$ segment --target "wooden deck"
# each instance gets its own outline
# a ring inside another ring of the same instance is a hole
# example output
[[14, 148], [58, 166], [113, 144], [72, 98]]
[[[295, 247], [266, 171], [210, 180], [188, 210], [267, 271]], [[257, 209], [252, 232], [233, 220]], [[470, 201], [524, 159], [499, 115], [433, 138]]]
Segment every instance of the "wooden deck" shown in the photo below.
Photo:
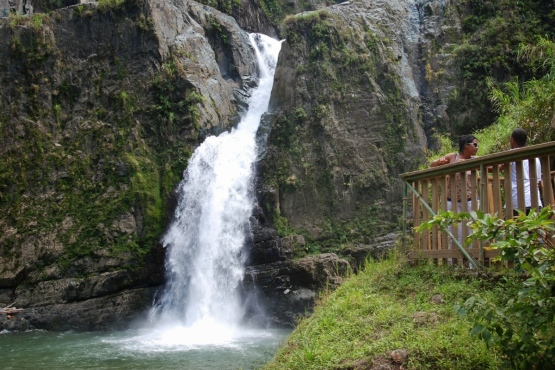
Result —
[[[458, 263], [468, 261], [476, 266], [487, 264], [498, 252], [487, 248], [476, 241], [469, 247], [461, 247], [470, 230], [465, 224], [450, 230], [441, 230], [436, 226], [430, 230], [416, 231], [418, 226], [434, 217], [439, 212], [448, 210], [448, 204], [452, 204], [452, 211], [456, 213], [474, 210], [480, 210], [486, 213], [497, 214], [504, 219], [511, 218], [515, 209], [525, 210], [525, 179], [530, 179], [531, 208], [539, 209], [540, 205], [554, 204], [553, 162], [555, 158], [555, 142], [541, 144], [497, 153], [460, 162], [399, 175], [405, 184], [404, 214], [403, 221], [404, 245], [407, 249], [407, 240], [412, 239], [412, 246], [408, 253], [411, 258], [427, 258]], [[504, 176], [510, 167], [510, 163], [516, 163], [516, 184], [517, 202], [513, 205], [512, 196], [504, 196], [513, 192], [511, 180], [506, 182], [505, 178], [510, 179], [510, 174]], [[536, 174], [536, 158], [538, 158], [541, 171], [540, 179]], [[459, 203], [455, 198], [456, 190], [460, 190], [463, 200]], [[452, 203], [448, 199], [447, 190], [450, 185], [453, 196]], [[523, 163], [528, 160], [529, 173], [525, 173]], [[541, 180], [541, 190], [537, 187]]]

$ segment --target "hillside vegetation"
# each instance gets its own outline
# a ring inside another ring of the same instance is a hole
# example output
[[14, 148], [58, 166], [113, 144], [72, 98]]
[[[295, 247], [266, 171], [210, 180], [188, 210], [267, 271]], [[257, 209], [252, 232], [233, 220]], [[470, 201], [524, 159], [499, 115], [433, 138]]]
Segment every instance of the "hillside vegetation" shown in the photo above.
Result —
[[519, 57], [518, 50], [522, 44], [532, 44], [538, 35], [549, 37], [554, 37], [555, 8], [553, 1], [537, 0], [514, 1], [510, 0], [465, 0], [460, 2], [462, 13], [462, 24], [463, 40], [453, 49], [462, 84], [450, 98], [448, 111], [450, 116], [457, 117], [451, 130], [451, 134], [460, 135], [489, 126], [498, 117], [489, 96], [488, 78], [500, 83], [513, 82], [521, 84], [538, 76], [539, 71], [527, 60]]
[[[300, 323], [266, 369], [398, 369], [402, 368], [409, 369], [494, 369], [499, 367], [501, 360], [497, 351], [493, 348], [488, 349], [484, 343], [472, 338], [469, 333], [473, 323], [466, 318], [458, 316], [452, 307], [457, 304], [462, 304], [471, 296], [479, 292], [490, 301], [497, 301], [516, 292], [516, 284], [511, 280], [499, 280], [485, 274], [426, 264], [411, 266], [398, 257], [378, 262], [368, 261], [364, 270], [349, 279], [334, 292], [323, 296], [313, 315]], [[408, 356], [404, 361], [403, 350]], [[395, 362], [394, 358], [403, 362]]]
[[[492, 79], [487, 79], [487, 89], [489, 98], [498, 116], [495, 123], [474, 133], [480, 144], [479, 155], [485, 155], [510, 149], [509, 140], [512, 131], [519, 126], [529, 133], [528, 144], [532, 145], [555, 140], [553, 126], [555, 119], [555, 44], [552, 39], [539, 36], [533, 42], [520, 44], [516, 52], [518, 60], [527, 62], [530, 67], [536, 71], [536, 77], [530, 79], [523, 83], [517, 80], [500, 84]], [[457, 149], [446, 135], [437, 135], [440, 149], [429, 154], [431, 159], [456, 151]]]
[[447, 265], [437, 266], [423, 262], [418, 266], [410, 266], [398, 257], [380, 262], [368, 261], [364, 271], [351, 279], [334, 293], [324, 297], [311, 318], [302, 322], [268, 368], [304, 369], [308, 368], [361, 369], [475, 369], [490, 368], [529, 369], [552, 369], [555, 357], [555, 250], [553, 242], [555, 212], [549, 205], [538, 212], [534, 211], [505, 220], [479, 211], [454, 215], [451, 211], [442, 213], [422, 225], [419, 230], [436, 225], [446, 226], [466, 221], [473, 231], [465, 242], [466, 246], [476, 239], [501, 252], [498, 261], [514, 264], [515, 268], [469, 270]]

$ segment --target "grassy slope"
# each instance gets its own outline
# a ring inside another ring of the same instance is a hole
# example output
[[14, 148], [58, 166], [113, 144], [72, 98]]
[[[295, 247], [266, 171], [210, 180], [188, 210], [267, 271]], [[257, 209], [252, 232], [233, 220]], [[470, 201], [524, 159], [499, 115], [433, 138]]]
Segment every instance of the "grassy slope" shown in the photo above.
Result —
[[[391, 363], [389, 353], [396, 349], [406, 349], [409, 354], [408, 362], [404, 365], [404, 369], [480, 369], [499, 368], [499, 359], [495, 349], [487, 349], [483, 343], [469, 336], [471, 322], [457, 316], [452, 308], [455, 303], [463, 303], [472, 294], [480, 292], [485, 296], [495, 299], [505, 295], [508, 287], [485, 280], [472, 271], [462, 272], [451, 268], [428, 265], [410, 266], [396, 258], [379, 262], [368, 262], [364, 271], [349, 279], [335, 291], [322, 298], [312, 316], [302, 321], [280, 349], [271, 363], [267, 364], [266, 369], [372, 369], [374, 365]], [[414, 315], [418, 312], [428, 312], [428, 321], [419, 324]], [[434, 294], [442, 294], [445, 304], [432, 304], [430, 300]]]

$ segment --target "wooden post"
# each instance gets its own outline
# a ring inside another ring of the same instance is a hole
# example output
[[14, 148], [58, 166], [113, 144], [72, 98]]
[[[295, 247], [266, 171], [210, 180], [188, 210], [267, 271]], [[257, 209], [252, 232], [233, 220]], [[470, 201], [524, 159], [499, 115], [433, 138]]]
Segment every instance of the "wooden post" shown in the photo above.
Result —
[[510, 161], [503, 164], [504, 168], [504, 172], [505, 182], [504, 180], [505, 198], [506, 208], [505, 219], [508, 220], [512, 218], [513, 216], [512, 188], [511, 173]]
[[[437, 214], [439, 207], [439, 183], [438, 178], [434, 178], [431, 180], [432, 190], [432, 210]], [[438, 226], [434, 226], [432, 229], [432, 238], [431, 249], [433, 250], [437, 250], [438, 248]]]
[[[524, 183], [523, 162], [521, 161], [516, 161], [516, 179], [517, 193], [517, 197], [518, 209], [524, 212], [525, 212], [526, 208], [525, 201], [525, 190]], [[513, 207], [515, 206], [514, 204]]]
[[503, 208], [501, 196], [501, 188], [500, 177], [499, 166], [495, 165], [492, 170], [492, 175], [493, 175], [492, 179], [493, 201], [493, 209], [489, 213], [498, 213], [499, 217], [503, 218]]
[[408, 192], [408, 188], [406, 182], [404, 182], [403, 200], [403, 204], [402, 229], [402, 246], [403, 250], [402, 253], [406, 253], [407, 251], [407, 212]]
[[[420, 224], [421, 217], [420, 212], [420, 203], [413, 192], [413, 212], [414, 228], [416, 229]], [[415, 230], [414, 245], [416, 250], [421, 250], [422, 246], [421, 245], [421, 233], [416, 231]], [[416, 191], [420, 193], [420, 182], [416, 181], [413, 183], [413, 187]]]
[[[422, 185], [422, 197], [426, 203], [429, 203], [429, 184], [428, 180], [423, 180], [421, 181]], [[423, 242], [425, 243], [424, 247], [428, 250], [430, 249], [430, 233], [428, 229], [423, 230]], [[424, 222], [429, 221], [430, 217], [429, 211], [426, 207], [422, 207], [422, 219]]]
[[[540, 204], [539, 200], [538, 183], [541, 179], [541, 173], [538, 179], [537, 173], [537, 169], [536, 157], [528, 160], [529, 165], [528, 167], [529, 171], [528, 178], [530, 182], [531, 207], [532, 208], [538, 210]], [[540, 167], [541, 169], [541, 164]]]
[[[441, 195], [441, 205], [443, 210], [446, 211], [448, 210], [447, 203], [447, 175], [446, 177], [445, 175], [441, 177], [441, 184], [442, 188]], [[448, 250], [449, 248], [449, 241], [447, 233], [445, 230], [442, 230], [441, 235], [441, 247], [439, 247], [443, 250]]]
[[542, 170], [542, 183], [543, 193], [544, 205], [554, 205], [553, 190], [550, 172], [550, 156], [546, 156], [541, 158], [540, 159]]
[[[461, 212], [469, 212], [468, 205], [468, 174], [466, 170], [460, 173], [461, 180], [460, 185], [461, 183], [461, 200], [460, 198], [461, 206]], [[461, 225], [461, 230], [462, 234], [461, 237], [461, 241], [463, 245], [465, 240], [468, 235], [468, 227], [464, 221]]]

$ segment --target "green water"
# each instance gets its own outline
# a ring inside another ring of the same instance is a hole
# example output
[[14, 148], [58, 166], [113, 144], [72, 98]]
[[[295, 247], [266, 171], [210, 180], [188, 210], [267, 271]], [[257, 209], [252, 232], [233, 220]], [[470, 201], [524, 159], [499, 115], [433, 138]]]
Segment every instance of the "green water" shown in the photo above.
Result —
[[179, 332], [169, 335], [156, 333], [152, 329], [105, 333], [101, 332], [87, 333], [55, 333], [38, 331], [22, 333], [0, 333], [0, 369], [135, 369], [189, 369], [193, 370], [208, 369], [258, 369], [272, 358], [279, 345], [290, 332], [276, 329], [266, 330], [246, 330], [230, 338], [224, 338], [216, 344], [194, 344], [195, 340], [189, 340], [179, 336], [187, 333]]

